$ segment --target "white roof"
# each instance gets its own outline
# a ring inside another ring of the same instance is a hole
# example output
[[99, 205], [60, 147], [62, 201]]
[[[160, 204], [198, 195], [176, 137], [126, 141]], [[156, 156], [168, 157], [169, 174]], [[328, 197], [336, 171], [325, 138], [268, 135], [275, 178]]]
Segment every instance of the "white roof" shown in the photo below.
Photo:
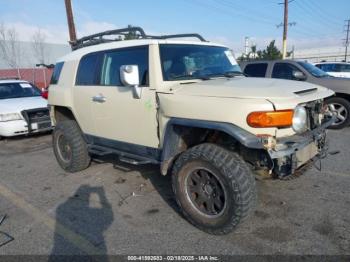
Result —
[[0, 79], [0, 84], [13, 83], [28, 83], [28, 82], [24, 80], [8, 79]]
[[185, 40], [167, 40], [147, 39], [142, 39], [138, 40], [131, 40], [117, 41], [90, 46], [81, 48], [66, 55], [59, 59], [58, 62], [77, 60], [86, 54], [93, 52], [119, 48], [132, 47], [137, 46], [157, 44], [186, 44], [197, 45], [216, 46], [225, 47], [224, 45], [216, 43], [210, 42], [191, 41]]

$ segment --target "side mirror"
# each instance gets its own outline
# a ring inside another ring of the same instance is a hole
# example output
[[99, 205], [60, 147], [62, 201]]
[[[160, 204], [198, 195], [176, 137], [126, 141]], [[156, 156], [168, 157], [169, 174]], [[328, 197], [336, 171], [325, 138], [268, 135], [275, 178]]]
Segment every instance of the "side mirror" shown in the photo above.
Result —
[[299, 71], [293, 71], [293, 77], [297, 80], [301, 81], [306, 80], [306, 76], [303, 72]]
[[122, 65], [120, 68], [120, 77], [121, 81], [124, 86], [128, 86], [133, 88], [133, 97], [139, 99], [141, 98], [142, 88], [139, 87], [140, 82], [139, 77], [139, 70], [137, 65]]

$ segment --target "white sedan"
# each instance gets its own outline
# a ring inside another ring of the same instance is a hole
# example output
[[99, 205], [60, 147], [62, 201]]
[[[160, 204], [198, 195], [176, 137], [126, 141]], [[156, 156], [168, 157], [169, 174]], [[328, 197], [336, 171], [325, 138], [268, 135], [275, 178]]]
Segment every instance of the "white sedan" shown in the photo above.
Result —
[[26, 81], [18, 80], [0, 80], [0, 138], [47, 131], [52, 129], [52, 127], [46, 100], [41, 97], [41, 92], [35, 87]]

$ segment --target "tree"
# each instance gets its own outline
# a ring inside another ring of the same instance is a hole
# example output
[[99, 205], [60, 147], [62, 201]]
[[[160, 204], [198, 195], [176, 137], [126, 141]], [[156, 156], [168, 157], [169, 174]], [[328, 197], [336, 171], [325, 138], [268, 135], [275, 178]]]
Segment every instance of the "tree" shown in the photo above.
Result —
[[252, 56], [255, 60], [257, 51], [257, 46], [256, 45], [252, 45], [251, 48], [251, 50], [248, 55], [249, 58]]
[[33, 34], [32, 41], [32, 45], [35, 57], [36, 58], [38, 63], [41, 64], [46, 64], [48, 59], [48, 51], [46, 45], [46, 35], [39, 29]]
[[[138, 36], [135, 31], [131, 31], [129, 32], [124, 36], [124, 40], [127, 40], [138, 39]], [[133, 25], [128, 25], [128, 28], [131, 28], [132, 26]]]
[[265, 50], [263, 50], [261, 54], [261, 58], [267, 60], [273, 60], [280, 59], [282, 58], [282, 54], [279, 49], [275, 46], [275, 40], [272, 40]]
[[21, 78], [19, 67], [20, 63], [21, 55], [21, 48], [20, 43], [18, 40], [18, 36], [17, 31], [13, 28], [7, 29], [3, 23], [1, 23], [0, 26], [0, 57], [7, 63], [10, 68], [17, 69], [18, 78]]

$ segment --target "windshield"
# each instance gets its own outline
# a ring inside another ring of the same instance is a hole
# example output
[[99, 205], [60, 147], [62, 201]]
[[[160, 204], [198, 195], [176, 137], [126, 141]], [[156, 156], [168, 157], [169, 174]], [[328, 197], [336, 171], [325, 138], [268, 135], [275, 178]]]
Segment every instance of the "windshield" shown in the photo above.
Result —
[[167, 81], [195, 79], [209, 79], [209, 77], [222, 76], [226, 76], [229, 74], [242, 74], [239, 66], [237, 63], [231, 50], [224, 47], [193, 45], [164, 44], [160, 46], [161, 61], [163, 73], [163, 79]]
[[18, 98], [29, 97], [40, 96], [41, 92], [35, 87], [28, 83], [1, 83], [0, 86], [0, 99], [5, 99]]
[[327, 73], [315, 66], [309, 63], [305, 62], [296, 62], [300, 65], [311, 74], [314, 76], [319, 78], [324, 77], [331, 77]]

